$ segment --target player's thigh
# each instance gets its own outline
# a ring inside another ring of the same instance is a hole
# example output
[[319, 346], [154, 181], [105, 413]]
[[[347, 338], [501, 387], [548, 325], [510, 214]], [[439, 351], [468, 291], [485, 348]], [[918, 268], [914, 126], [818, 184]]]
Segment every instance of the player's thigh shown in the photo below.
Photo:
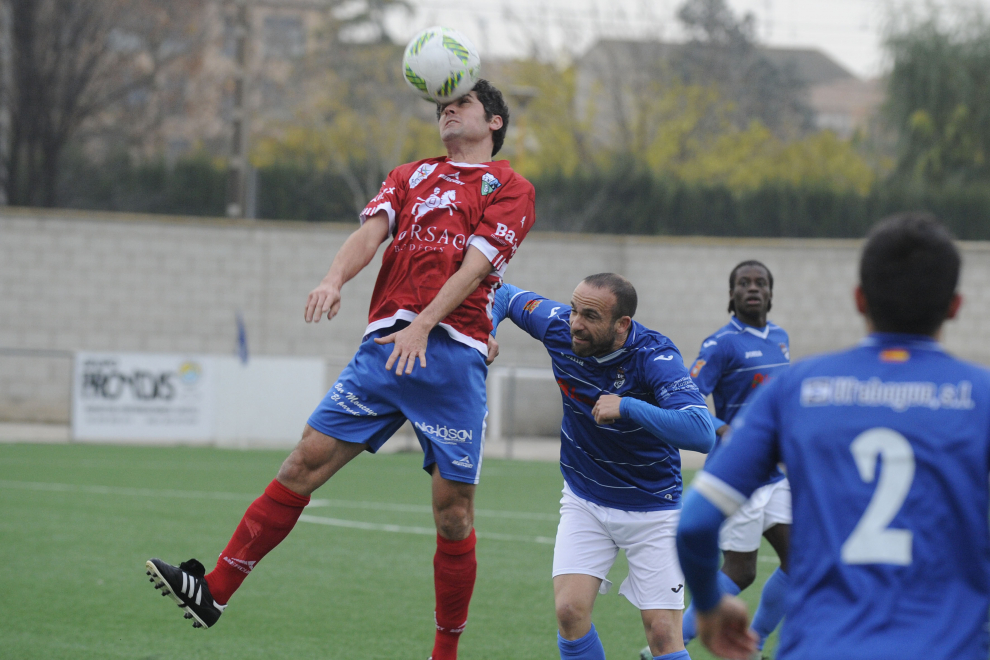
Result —
[[604, 522], [608, 510], [576, 496], [566, 486], [561, 501], [560, 520], [555, 541], [552, 572], [553, 577], [570, 574], [591, 576], [600, 580], [599, 593], [606, 593], [611, 584], [607, 579], [607, 575], [615, 560], [618, 552], [618, 547], [613, 540]]
[[646, 512], [620, 512], [614, 517], [610, 526], [617, 545], [625, 551], [629, 568], [628, 575], [622, 583], [619, 592], [640, 610], [682, 610], [684, 606], [684, 577], [677, 557], [676, 533], [679, 516], [678, 509]]
[[357, 443], [346, 443], [324, 434], [307, 425], [300, 441], [280, 467], [277, 478], [284, 486], [302, 495], [309, 495], [329, 479], [341, 468], [366, 449], [366, 445]]
[[477, 485], [480, 478], [487, 419], [485, 380], [487, 373], [484, 356], [480, 351], [451, 339], [443, 329], [436, 329], [430, 334], [426, 368], [416, 367], [412, 374], [400, 377], [398, 404], [403, 414], [409, 419], [424, 451], [424, 468], [432, 473], [434, 464], [441, 477], [448, 480]]

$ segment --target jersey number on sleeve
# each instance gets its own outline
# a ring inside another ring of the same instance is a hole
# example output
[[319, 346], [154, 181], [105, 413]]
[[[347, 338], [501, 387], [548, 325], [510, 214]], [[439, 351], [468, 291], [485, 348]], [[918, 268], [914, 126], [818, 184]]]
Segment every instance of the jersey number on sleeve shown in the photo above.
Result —
[[910, 444], [902, 434], [887, 428], [874, 428], [861, 433], [852, 443], [850, 447], [863, 482], [874, 482], [878, 458], [882, 458], [882, 468], [876, 489], [867, 508], [852, 533], [842, 546], [841, 553], [842, 560], [848, 564], [882, 564], [909, 565], [912, 560], [912, 532], [908, 530], [887, 528], [901, 507], [909, 492], [915, 472], [914, 454]]

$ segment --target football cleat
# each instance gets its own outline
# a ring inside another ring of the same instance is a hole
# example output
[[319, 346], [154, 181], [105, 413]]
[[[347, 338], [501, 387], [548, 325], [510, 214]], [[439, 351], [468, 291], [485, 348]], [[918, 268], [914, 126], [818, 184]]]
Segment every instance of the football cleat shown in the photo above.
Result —
[[184, 618], [193, 620], [193, 628], [208, 628], [216, 623], [226, 606], [214, 602], [205, 579], [205, 569], [199, 561], [192, 558], [176, 567], [154, 558], [146, 562], [147, 573], [155, 583], [155, 589], [161, 589], [162, 596], [170, 596], [185, 613]]

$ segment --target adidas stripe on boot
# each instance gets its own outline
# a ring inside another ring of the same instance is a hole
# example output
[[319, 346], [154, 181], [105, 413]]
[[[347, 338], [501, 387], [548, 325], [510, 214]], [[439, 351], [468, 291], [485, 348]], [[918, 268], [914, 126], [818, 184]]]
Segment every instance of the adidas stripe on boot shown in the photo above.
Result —
[[175, 567], [156, 558], [146, 561], [146, 573], [155, 584], [155, 589], [162, 589], [162, 596], [170, 596], [180, 608], [185, 610], [184, 618], [193, 620], [193, 628], [208, 628], [216, 623], [226, 606], [215, 603], [204, 578], [206, 569], [198, 560], [191, 559]]

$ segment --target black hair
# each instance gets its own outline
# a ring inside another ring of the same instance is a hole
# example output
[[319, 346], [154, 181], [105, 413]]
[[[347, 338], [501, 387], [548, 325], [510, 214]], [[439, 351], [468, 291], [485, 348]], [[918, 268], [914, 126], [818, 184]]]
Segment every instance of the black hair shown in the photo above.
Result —
[[[486, 120], [490, 121], [496, 115], [502, 117], [502, 126], [492, 133], [493, 147], [492, 158], [498, 153], [503, 145], [509, 123], [510, 113], [502, 93], [492, 83], [485, 79], [479, 79], [474, 86], [471, 91], [475, 92], [485, 111]], [[437, 103], [437, 119], [439, 120], [446, 105]]]
[[[737, 271], [743, 267], [752, 266], [764, 268], [768, 276], [769, 286], [770, 291], [773, 292], [773, 275], [767, 266], [758, 260], [745, 260], [736, 265], [729, 274], [729, 284], [730, 298], [728, 307], [728, 311], [731, 315], [735, 313], [734, 298], [731, 293], [735, 286]], [[767, 311], [769, 312], [772, 306], [772, 301], [768, 301]]]
[[583, 282], [594, 287], [612, 292], [616, 299], [616, 303], [613, 309], [613, 321], [625, 316], [633, 317], [636, 311], [638, 303], [638, 297], [634, 287], [626, 278], [614, 273], [602, 273], [585, 277]]
[[890, 216], [878, 222], [870, 232], [860, 260], [860, 283], [867, 303], [868, 313], [875, 329], [882, 332], [934, 335], [945, 319], [957, 287], [961, 266], [961, 259], [950, 232], [931, 213], [909, 212]]

